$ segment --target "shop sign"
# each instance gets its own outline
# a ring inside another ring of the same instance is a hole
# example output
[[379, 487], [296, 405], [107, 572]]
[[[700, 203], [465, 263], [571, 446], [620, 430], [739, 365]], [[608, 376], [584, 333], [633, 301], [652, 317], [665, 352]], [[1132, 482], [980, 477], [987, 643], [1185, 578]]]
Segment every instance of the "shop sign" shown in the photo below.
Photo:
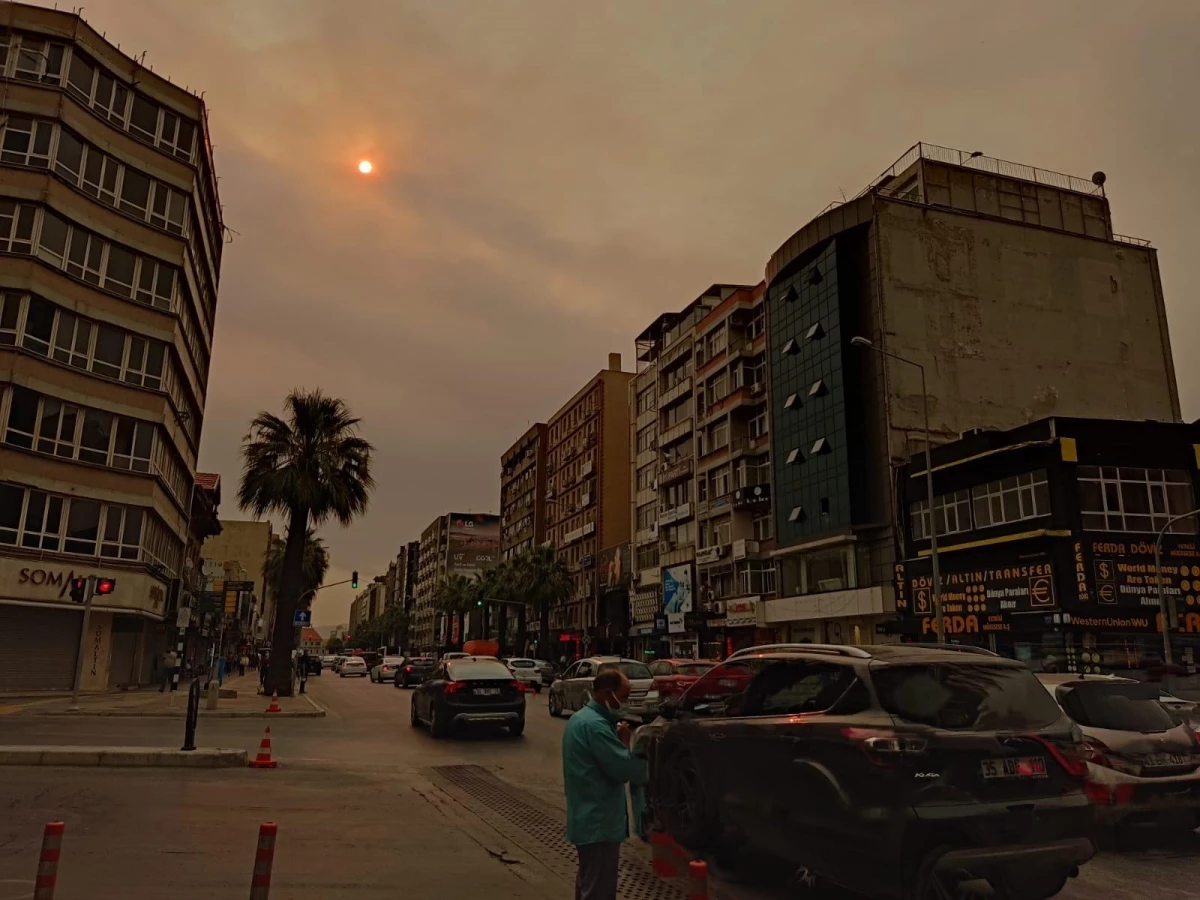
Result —
[[663, 634], [667, 633], [668, 626], [667, 615], [663, 613], [661, 614], [655, 614], [653, 622], [653, 634]]
[[746, 597], [725, 601], [725, 627], [739, 627], [756, 626], [758, 620], [757, 613], [758, 597]]
[[667, 621], [667, 633], [674, 634], [686, 632], [685, 617], [686, 613], [676, 612], [671, 612], [666, 615]]
[[[1012, 630], [1011, 616], [1045, 614], [1058, 610], [1053, 565], [1049, 559], [1043, 556], [1003, 566], [990, 566], [942, 573], [941, 595], [947, 634], [968, 634], [984, 632], [1004, 632]], [[937, 619], [933, 596], [931, 575], [907, 573], [898, 596], [911, 605], [909, 613], [921, 619], [921, 635], [937, 634]], [[904, 571], [897, 566], [897, 575]]]
[[1195, 537], [1174, 535], [1164, 536], [1161, 551], [1161, 569], [1156, 573], [1154, 553], [1155, 542], [1144, 535], [1105, 534], [1086, 536], [1076, 565], [1082, 564], [1081, 603], [1094, 598], [1097, 613], [1102, 615], [1121, 614], [1121, 608], [1127, 611], [1140, 610], [1150, 616], [1159, 609], [1159, 580], [1161, 576], [1163, 596], [1176, 605], [1182, 617], [1189, 611], [1200, 612], [1200, 545]]

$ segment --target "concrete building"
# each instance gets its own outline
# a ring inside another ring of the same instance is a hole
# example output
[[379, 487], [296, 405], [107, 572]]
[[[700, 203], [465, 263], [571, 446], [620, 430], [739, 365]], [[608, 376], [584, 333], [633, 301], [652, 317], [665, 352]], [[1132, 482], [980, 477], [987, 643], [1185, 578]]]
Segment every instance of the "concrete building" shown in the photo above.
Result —
[[[270, 638], [275, 601], [265, 582], [263, 571], [273, 536], [271, 521], [220, 520], [221, 532], [206, 539], [200, 552], [205, 562], [216, 566], [222, 573], [221, 580], [251, 583], [252, 587], [246, 598], [238, 597], [236, 611], [229, 609], [230, 601], [226, 601], [224, 612], [227, 620], [225, 635], [227, 645], [242, 640], [251, 641]], [[241, 603], [248, 599], [248, 608], [244, 612]]]
[[398, 594], [396, 601], [402, 604], [403, 608], [409, 617], [409, 626], [407, 632], [401, 635], [401, 651], [407, 650], [414, 633], [413, 620], [416, 591], [420, 562], [420, 542], [412, 541], [403, 546], [396, 559], [397, 572], [396, 579], [396, 587]]
[[412, 617], [412, 641], [416, 649], [429, 650], [439, 647], [455, 646], [461, 643], [462, 635], [458, 633], [457, 617], [449, 617], [435, 609], [433, 602], [436, 587], [447, 575], [456, 574], [466, 577], [476, 577], [497, 564], [500, 551], [500, 517], [490, 513], [456, 513], [452, 512], [438, 517], [423, 531], [417, 552], [418, 562]]
[[[601, 551], [629, 541], [630, 451], [628, 440], [629, 386], [634, 374], [621, 371], [621, 354], [611, 353], [607, 369], [600, 371], [550, 418], [546, 427], [546, 538], [570, 567], [575, 591], [568, 602], [551, 611], [551, 632], [567, 655], [611, 650], [615, 642], [624, 647], [628, 625], [628, 610], [613, 602], [602, 609], [597, 599], [597, 557]], [[541, 623], [534, 614], [528, 624], [529, 633], [537, 634]]]
[[535, 423], [501, 456], [501, 559], [508, 560], [544, 543], [546, 539], [546, 475], [547, 427], [545, 423]]
[[[764, 604], [758, 619], [781, 639], [868, 643], [895, 606], [893, 579], [896, 540], [891, 471], [923, 448], [923, 411], [928, 406], [932, 442], [942, 445], [975, 428], [1012, 428], [1046, 416], [1178, 420], [1180, 411], [1155, 250], [1147, 242], [1115, 234], [1101, 175], [1089, 180], [919, 143], [854, 198], [826, 210], [785, 242], [767, 263], [768, 340], [779, 597]], [[893, 358], [851, 344], [860, 335]]]
[[122, 53], [76, 14], [18, 3], [1, 3], [5, 26], [0, 57], [0, 345], [0, 689], [70, 689], [80, 640], [80, 613], [64, 589], [72, 575], [115, 575], [117, 589], [93, 610], [84, 688], [101, 689], [138, 680], [136, 660], [161, 651], [168, 634], [163, 622], [182, 570], [208, 377], [223, 235], [204, 101]]

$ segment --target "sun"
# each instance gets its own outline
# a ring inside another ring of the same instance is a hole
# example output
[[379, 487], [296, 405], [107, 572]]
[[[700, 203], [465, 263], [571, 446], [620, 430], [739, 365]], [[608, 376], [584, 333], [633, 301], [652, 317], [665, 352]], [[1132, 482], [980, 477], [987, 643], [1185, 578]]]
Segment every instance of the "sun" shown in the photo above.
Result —
[[361, 174], [369, 174], [373, 171], [374, 165], [368, 160], [363, 160], [358, 163], [358, 169]]

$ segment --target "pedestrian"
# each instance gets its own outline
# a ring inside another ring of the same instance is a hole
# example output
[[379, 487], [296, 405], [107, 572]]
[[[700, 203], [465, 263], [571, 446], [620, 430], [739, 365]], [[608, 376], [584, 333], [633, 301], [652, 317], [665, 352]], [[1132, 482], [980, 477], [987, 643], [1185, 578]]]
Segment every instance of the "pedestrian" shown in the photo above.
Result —
[[629, 833], [625, 783], [644, 784], [648, 779], [647, 763], [630, 751], [632, 734], [628, 724], [620, 720], [620, 713], [630, 694], [631, 686], [627, 677], [617, 668], [602, 670], [593, 681], [593, 699], [569, 720], [563, 734], [562, 753], [567, 812], [566, 839], [577, 847], [578, 859], [575, 900], [616, 900], [621, 845]]
[[249, 660], [245, 652], [243, 652], [239, 658], [238, 663], [238, 668], [239, 676], [245, 676], [246, 670]]
[[299, 693], [305, 693], [306, 684], [308, 676], [308, 668], [309, 658], [306, 650], [298, 659], [297, 663], [299, 686]]
[[169, 683], [172, 691], [176, 690], [176, 685], [173, 679], [174, 672], [178, 662], [178, 658], [175, 650], [169, 648], [162, 656], [160, 693], [165, 691]]
[[261, 657], [259, 668], [260, 686], [264, 694], [269, 665], [269, 653], [264, 651]]

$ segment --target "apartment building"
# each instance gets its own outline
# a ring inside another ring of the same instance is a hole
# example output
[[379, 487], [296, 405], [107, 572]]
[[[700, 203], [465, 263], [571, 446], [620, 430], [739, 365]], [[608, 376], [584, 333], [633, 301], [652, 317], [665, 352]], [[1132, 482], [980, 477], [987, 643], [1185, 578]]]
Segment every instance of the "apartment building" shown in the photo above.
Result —
[[501, 456], [501, 558], [508, 560], [546, 542], [546, 456], [548, 441], [546, 423], [535, 423]]
[[1156, 254], [1147, 241], [1115, 234], [1102, 174], [1086, 179], [932, 145], [918, 143], [854, 198], [827, 209], [788, 239], [771, 257], [767, 266], [768, 358], [779, 597], [764, 604], [761, 619], [780, 639], [870, 643], [896, 610], [894, 568], [907, 543], [898, 531], [892, 471], [923, 450], [926, 410], [932, 444], [946, 444], [975, 429], [1011, 429], [1044, 417], [1179, 421], [1180, 410]]
[[423, 531], [417, 552], [418, 560], [411, 628], [412, 640], [417, 649], [428, 650], [460, 645], [462, 641], [457, 617], [444, 615], [434, 607], [433, 599], [437, 584], [451, 573], [473, 578], [496, 565], [500, 555], [500, 516], [489, 513], [456, 513], [452, 512], [438, 517]]
[[143, 665], [166, 645], [166, 618], [179, 588], [204, 410], [224, 234], [204, 101], [128, 57], [75, 13], [15, 3], [0, 3], [5, 28], [0, 39], [0, 428], [0, 689], [70, 690], [79, 643], [80, 610], [66, 594], [72, 576], [100, 574], [116, 577], [116, 591], [94, 606], [83, 688], [97, 690], [138, 681]]
[[[617, 600], [598, 602], [597, 563], [599, 552], [629, 541], [630, 451], [628, 440], [629, 385], [634, 376], [621, 370], [621, 354], [611, 353], [607, 365], [572, 396], [546, 424], [546, 536], [572, 571], [573, 591], [570, 600], [551, 611], [550, 628], [566, 655], [611, 651], [624, 647], [628, 625], [628, 604]], [[536, 633], [541, 623], [536, 617], [529, 624], [530, 633]]]
[[399, 595], [397, 599], [403, 604], [405, 610], [411, 612], [415, 597], [416, 587], [419, 571], [420, 549], [420, 541], [407, 542], [397, 555], [396, 564], [397, 568], [396, 585]]

